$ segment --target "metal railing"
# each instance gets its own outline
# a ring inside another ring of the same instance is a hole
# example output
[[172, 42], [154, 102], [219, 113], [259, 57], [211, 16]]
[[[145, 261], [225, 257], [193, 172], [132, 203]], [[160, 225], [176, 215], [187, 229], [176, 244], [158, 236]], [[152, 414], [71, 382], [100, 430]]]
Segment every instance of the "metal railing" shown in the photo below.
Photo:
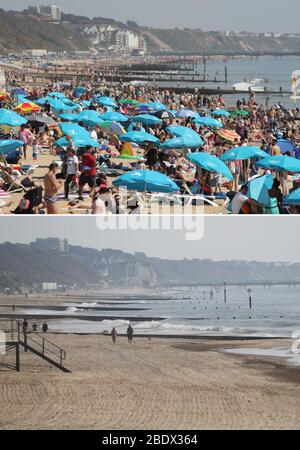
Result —
[[66, 359], [66, 351], [62, 348], [57, 345], [37, 332], [32, 331], [28, 332], [22, 325], [19, 320], [17, 323], [18, 337], [18, 341], [24, 344], [25, 351], [27, 351], [27, 346], [30, 346], [42, 354], [42, 356], [49, 357], [58, 359], [61, 366]]

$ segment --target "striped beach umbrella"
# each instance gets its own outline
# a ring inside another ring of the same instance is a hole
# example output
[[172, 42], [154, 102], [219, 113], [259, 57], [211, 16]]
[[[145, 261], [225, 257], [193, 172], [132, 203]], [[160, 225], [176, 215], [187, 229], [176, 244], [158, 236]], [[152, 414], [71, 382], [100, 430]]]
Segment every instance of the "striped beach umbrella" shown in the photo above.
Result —
[[100, 124], [100, 127], [104, 129], [117, 136], [120, 136], [126, 133], [126, 131], [122, 126], [120, 123], [112, 121], [104, 121], [104, 122]]
[[28, 101], [17, 105], [14, 109], [17, 112], [21, 114], [25, 114], [36, 113], [40, 112], [41, 109], [40, 106], [32, 102], [30, 102]]
[[218, 131], [218, 135], [223, 139], [228, 141], [233, 142], [236, 140], [240, 141], [241, 138], [239, 134], [234, 131], [234, 130], [225, 129], [223, 130]]

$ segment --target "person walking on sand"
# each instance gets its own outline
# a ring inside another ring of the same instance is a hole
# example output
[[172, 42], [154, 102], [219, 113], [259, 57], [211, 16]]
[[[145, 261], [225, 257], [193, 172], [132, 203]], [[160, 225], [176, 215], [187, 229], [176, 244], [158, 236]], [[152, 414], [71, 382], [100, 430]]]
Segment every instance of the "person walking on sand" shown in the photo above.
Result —
[[56, 179], [56, 173], [59, 166], [55, 163], [50, 164], [48, 173], [46, 174], [44, 178], [45, 192], [44, 199], [47, 211], [47, 214], [57, 214], [57, 208], [56, 204], [57, 200], [57, 195], [59, 190], [63, 184], [63, 179]]
[[111, 332], [111, 333], [113, 344], [115, 344], [117, 340], [117, 332], [115, 328], [116, 327], [114, 327]]
[[22, 328], [24, 336], [27, 332], [28, 328], [28, 323], [26, 319], [23, 319]]
[[48, 325], [47, 322], [44, 322], [42, 326], [42, 330], [44, 334], [47, 333], [48, 329]]
[[131, 344], [133, 339], [133, 329], [130, 324], [127, 329], [127, 331], [128, 343]]

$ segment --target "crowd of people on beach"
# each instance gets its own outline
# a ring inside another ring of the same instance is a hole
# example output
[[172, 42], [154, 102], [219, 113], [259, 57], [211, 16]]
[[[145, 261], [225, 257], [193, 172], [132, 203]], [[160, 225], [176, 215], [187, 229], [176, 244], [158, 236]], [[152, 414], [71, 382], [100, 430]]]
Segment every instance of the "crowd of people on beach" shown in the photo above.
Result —
[[[2, 129], [0, 139], [10, 137], [22, 142], [17, 160], [10, 161], [9, 156], [0, 164], [0, 189], [5, 190], [8, 185], [20, 185], [26, 191], [15, 213], [26, 214], [45, 210], [49, 214], [59, 214], [59, 200], [67, 201], [67, 211], [88, 211], [92, 214], [108, 214], [141, 213], [141, 201], [135, 198], [124, 205], [120, 200], [120, 190], [112, 181], [117, 177], [132, 171], [154, 171], [164, 175], [176, 183], [179, 194], [193, 196], [197, 195], [226, 204], [227, 212], [235, 214], [267, 214], [300, 213], [299, 203], [291, 204], [286, 209], [285, 198], [300, 188], [300, 172], [257, 165], [258, 156], [224, 161], [230, 172], [230, 179], [216, 170], [210, 170], [208, 165], [196, 166], [189, 157], [191, 153], [200, 152], [221, 159], [227, 151], [253, 146], [268, 156], [277, 158], [283, 155], [295, 159], [300, 158], [300, 108], [286, 109], [282, 103], [271, 105], [268, 97], [263, 105], [259, 103], [254, 92], [249, 92], [249, 96], [238, 101], [234, 107], [228, 107], [224, 97], [203, 95], [196, 89], [192, 92], [178, 94], [168, 89], [161, 90], [150, 86], [126, 86], [121, 84], [114, 88], [99, 90], [87, 84], [83, 86], [57, 84], [41, 89], [27, 89], [25, 99], [34, 104], [39, 99], [45, 99], [36, 115], [22, 115], [30, 120], [19, 127], [8, 130]], [[25, 166], [29, 158], [29, 150], [34, 161], [38, 165], [45, 153], [54, 157], [44, 178], [43, 192], [35, 192], [33, 201], [30, 193], [38, 186], [27, 178], [23, 184], [20, 167]], [[255, 198], [249, 198], [249, 182], [256, 178], [272, 173], [274, 181], [268, 189], [270, 204], [262, 204]], [[176, 127], [198, 136], [200, 145], [196, 148], [185, 143], [183, 148], [167, 146], [170, 141], [181, 136], [173, 134], [172, 128]], [[2, 109], [13, 109], [18, 93], [3, 98], [0, 105], [0, 129]], [[73, 106], [69, 113], [60, 113], [55, 108], [55, 103], [63, 100]], [[100, 115], [99, 124], [79, 119], [83, 112]], [[143, 133], [145, 141], [123, 140], [123, 136], [132, 133]], [[76, 134], [78, 129], [88, 133], [88, 143], [82, 146]], [[72, 116], [78, 115], [77, 129], [62, 127], [71, 123]], [[205, 118], [214, 120], [205, 122]], [[134, 119], [141, 116], [141, 121]]]

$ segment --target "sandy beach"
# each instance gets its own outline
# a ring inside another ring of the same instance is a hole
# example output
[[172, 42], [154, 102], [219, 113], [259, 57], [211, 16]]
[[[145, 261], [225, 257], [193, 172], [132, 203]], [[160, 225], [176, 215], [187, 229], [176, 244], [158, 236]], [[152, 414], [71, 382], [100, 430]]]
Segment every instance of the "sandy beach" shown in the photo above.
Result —
[[[63, 373], [29, 352], [25, 354], [21, 349], [21, 373], [0, 368], [0, 428], [5, 429], [220, 429], [296, 429], [300, 427], [300, 368], [288, 365], [284, 360], [267, 357], [243, 356], [222, 353], [223, 348], [246, 347], [265, 348], [291, 344], [287, 341], [227, 341], [187, 339], [137, 338], [130, 347], [125, 337], [120, 337], [117, 344], [113, 346], [110, 337], [95, 335], [70, 335], [50, 334], [46, 337], [67, 350], [65, 365], [72, 373]], [[1, 360], [14, 358], [14, 354], [6, 354]]]
[[[28, 151], [28, 155], [26, 160], [22, 160], [22, 164], [38, 165], [39, 167], [35, 169], [34, 173], [30, 178], [35, 184], [37, 186], [42, 186], [44, 189], [44, 177], [48, 170], [49, 165], [54, 161], [59, 161], [59, 157], [45, 153], [40, 155], [37, 161], [34, 160], [31, 155], [31, 147]], [[88, 206], [85, 208], [79, 209], [75, 207], [70, 207], [67, 201], [65, 201], [63, 197], [64, 190], [62, 186], [59, 191], [61, 197], [57, 203], [58, 211], [59, 215], [79, 215], [90, 214], [90, 210], [89, 210], [91, 202], [88, 196], [87, 196], [83, 204]], [[3, 207], [3, 213], [8, 214], [16, 209], [25, 192], [17, 192], [11, 194], [11, 197], [5, 200], [6, 206]], [[203, 205], [203, 214], [226, 214], [228, 213], [225, 207], [223, 207], [224, 201], [220, 200], [213, 201], [219, 206], [215, 207], [208, 205]], [[169, 210], [168, 206], [164, 207], [157, 204], [151, 206], [152, 213], [157, 214], [162, 210], [162, 214], [169, 214]], [[182, 214], [182, 208], [177, 206], [172, 206], [170, 213], [173, 214]], [[128, 165], [128, 161], [120, 159], [116, 159], [115, 162], [118, 163], [123, 162], [124, 166]], [[118, 177], [116, 176], [112, 177], [108, 177], [108, 185], [112, 186], [112, 181]], [[78, 198], [77, 194], [74, 198]]]

